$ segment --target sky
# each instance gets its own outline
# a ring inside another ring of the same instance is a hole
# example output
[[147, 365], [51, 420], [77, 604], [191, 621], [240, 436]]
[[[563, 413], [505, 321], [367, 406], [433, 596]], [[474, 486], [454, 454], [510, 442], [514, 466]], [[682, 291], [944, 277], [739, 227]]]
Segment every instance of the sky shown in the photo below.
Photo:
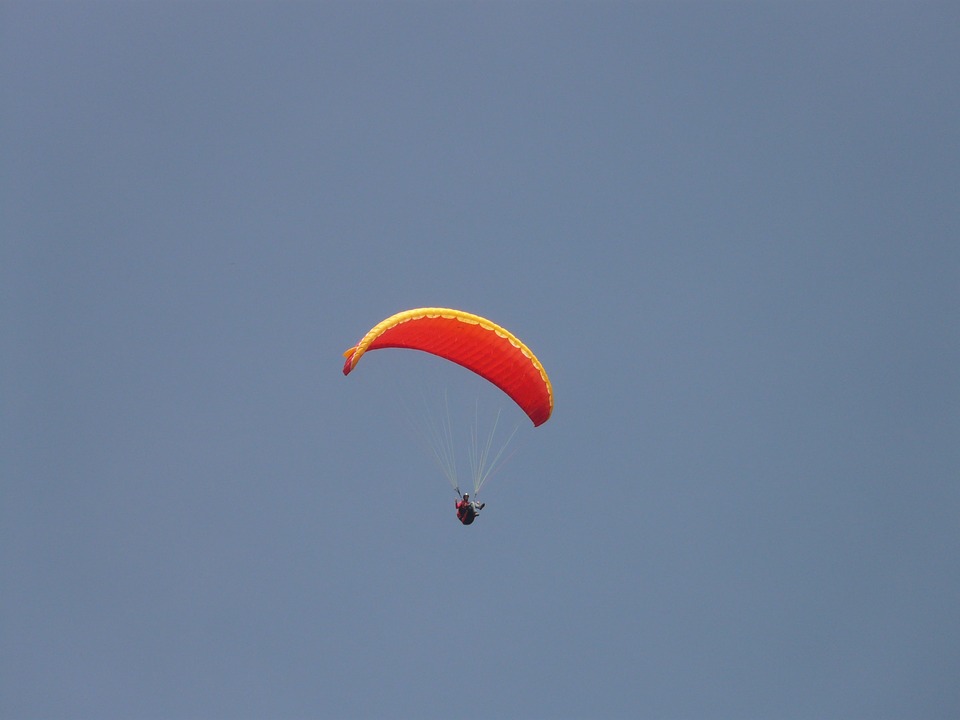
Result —
[[[960, 124], [960, 13], [955, 3], [895, 2], [5, 2], [0, 7], [0, 718], [30, 719], [441, 718], [955, 718], [960, 716]], [[425, 387], [458, 387], [467, 374], [392, 351], [373, 352], [345, 379], [342, 353], [385, 316], [422, 305], [461, 308], [505, 325], [535, 351], [554, 383], [555, 414], [544, 426], [519, 428], [515, 453], [482, 490], [487, 508], [470, 528], [455, 521], [451, 488], [415, 441], [393, 384], [411, 377]]]

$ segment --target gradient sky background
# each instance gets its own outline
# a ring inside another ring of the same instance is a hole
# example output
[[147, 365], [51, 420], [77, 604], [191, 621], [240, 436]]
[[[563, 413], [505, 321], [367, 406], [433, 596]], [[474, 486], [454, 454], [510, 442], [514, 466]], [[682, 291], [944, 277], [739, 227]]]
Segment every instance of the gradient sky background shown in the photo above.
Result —
[[[5, 2], [0, 7], [0, 322], [0, 543], [0, 716], [7, 718], [958, 718], [960, 706], [960, 14], [957, 3], [417, 3]], [[522, 428], [517, 453], [485, 490], [485, 515], [469, 529], [455, 522], [450, 488], [409, 439], [403, 412], [386, 388], [400, 352], [373, 354], [346, 380], [340, 353], [389, 313], [423, 305], [456, 306], [500, 321], [536, 350], [555, 383], [556, 413], [542, 429]]]

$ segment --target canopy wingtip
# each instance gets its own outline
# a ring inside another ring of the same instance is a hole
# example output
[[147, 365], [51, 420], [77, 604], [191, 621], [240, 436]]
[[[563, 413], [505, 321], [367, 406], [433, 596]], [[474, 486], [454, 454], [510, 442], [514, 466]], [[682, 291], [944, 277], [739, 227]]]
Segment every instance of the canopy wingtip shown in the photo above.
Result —
[[355, 365], [354, 357], [357, 347], [356, 345], [343, 353], [344, 358], [346, 358], [343, 368], [343, 373], [345, 376], [349, 374]]

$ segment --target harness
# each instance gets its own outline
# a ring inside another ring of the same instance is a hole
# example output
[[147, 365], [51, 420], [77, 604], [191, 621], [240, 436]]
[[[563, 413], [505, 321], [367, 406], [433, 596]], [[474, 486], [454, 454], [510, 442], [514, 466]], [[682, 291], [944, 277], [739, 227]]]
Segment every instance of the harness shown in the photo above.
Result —
[[457, 516], [461, 523], [465, 525], [471, 524], [476, 519], [476, 512], [472, 504], [465, 504], [457, 508]]

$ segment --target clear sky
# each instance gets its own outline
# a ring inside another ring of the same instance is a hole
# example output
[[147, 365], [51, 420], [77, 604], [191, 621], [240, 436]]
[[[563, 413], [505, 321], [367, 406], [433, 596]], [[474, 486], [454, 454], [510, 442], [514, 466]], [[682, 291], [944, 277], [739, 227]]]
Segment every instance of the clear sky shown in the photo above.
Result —
[[[0, 8], [0, 716], [13, 720], [234, 718], [957, 718], [960, 713], [960, 19], [957, 3], [265, 2], [6, 2]], [[401, 352], [373, 354], [344, 379], [341, 353], [384, 316], [424, 304], [464, 308], [506, 325], [537, 352], [557, 393], [554, 417], [540, 429], [525, 428], [515, 456], [485, 488], [486, 511], [469, 529], [455, 522], [451, 488], [409, 440], [403, 410], [383, 386]]]

